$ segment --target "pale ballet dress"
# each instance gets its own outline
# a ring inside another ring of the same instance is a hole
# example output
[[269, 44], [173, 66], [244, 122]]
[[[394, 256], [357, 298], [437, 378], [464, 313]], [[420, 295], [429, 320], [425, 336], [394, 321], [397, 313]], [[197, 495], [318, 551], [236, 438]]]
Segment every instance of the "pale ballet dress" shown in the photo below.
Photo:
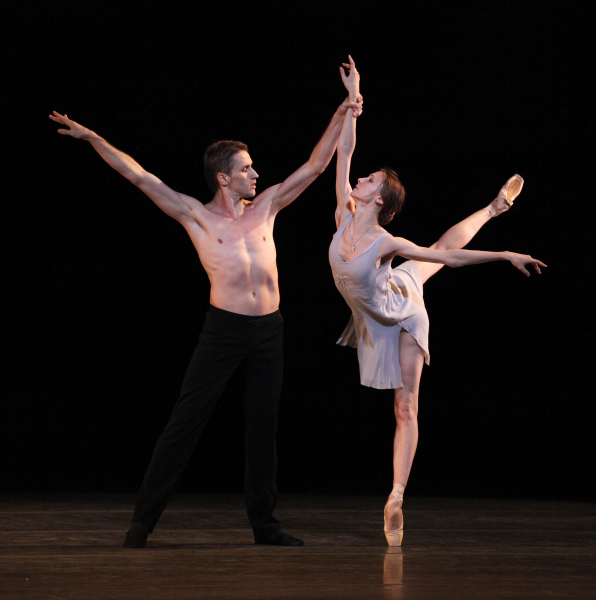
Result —
[[399, 333], [403, 328], [412, 336], [424, 354], [425, 362], [429, 363], [428, 341], [429, 321], [423, 299], [423, 285], [420, 270], [415, 262], [407, 261], [393, 269], [390, 260], [376, 268], [377, 256], [383, 240], [390, 234], [386, 232], [378, 237], [362, 254], [347, 262], [340, 257], [338, 249], [339, 240], [353, 217], [349, 216], [334, 235], [329, 249], [329, 259], [336, 286], [352, 311], [352, 317], [337, 343], [357, 348], [361, 385], [380, 389], [394, 389], [403, 387], [399, 358]]

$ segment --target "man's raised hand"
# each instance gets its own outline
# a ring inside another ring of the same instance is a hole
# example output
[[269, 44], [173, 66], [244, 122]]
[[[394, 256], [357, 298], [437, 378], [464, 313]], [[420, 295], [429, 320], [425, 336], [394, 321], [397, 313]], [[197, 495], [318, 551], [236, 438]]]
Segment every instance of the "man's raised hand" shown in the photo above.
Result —
[[358, 96], [357, 101], [353, 101], [348, 98], [344, 101], [340, 107], [340, 113], [343, 117], [348, 110], [352, 110], [353, 117], [357, 117], [361, 115], [363, 111], [363, 100], [362, 96]]
[[77, 139], [83, 139], [94, 134], [92, 131], [84, 127], [72, 120], [68, 118], [66, 114], [62, 115], [54, 110], [49, 116], [50, 119], [60, 124], [68, 127], [68, 129], [57, 129], [58, 133], [64, 135], [68, 135]]

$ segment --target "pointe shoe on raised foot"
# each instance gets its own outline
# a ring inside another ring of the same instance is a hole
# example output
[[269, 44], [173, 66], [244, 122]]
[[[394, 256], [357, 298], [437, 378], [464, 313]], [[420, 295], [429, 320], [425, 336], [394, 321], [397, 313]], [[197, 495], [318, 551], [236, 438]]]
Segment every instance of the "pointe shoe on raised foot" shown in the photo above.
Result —
[[402, 510], [403, 498], [397, 497], [387, 502], [384, 509], [384, 532], [388, 545], [392, 547], [401, 546], [403, 538], [403, 515]]
[[510, 178], [500, 190], [497, 196], [489, 206], [489, 210], [492, 217], [496, 216], [508, 210], [512, 206], [514, 201], [522, 190], [524, 182], [523, 178], [519, 175], [516, 174]]

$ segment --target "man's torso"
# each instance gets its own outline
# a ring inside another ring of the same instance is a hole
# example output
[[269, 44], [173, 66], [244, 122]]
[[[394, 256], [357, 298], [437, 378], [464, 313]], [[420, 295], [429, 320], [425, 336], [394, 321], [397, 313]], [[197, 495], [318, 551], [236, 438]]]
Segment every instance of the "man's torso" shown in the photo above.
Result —
[[247, 315], [266, 315], [279, 309], [279, 294], [275, 244], [273, 238], [274, 215], [270, 209], [271, 203], [263, 193], [251, 203], [245, 201], [243, 212], [234, 219], [220, 212], [219, 208], [209, 204], [205, 205], [200, 218], [185, 227], [197, 251], [202, 264], [208, 274], [211, 286], [210, 301], [212, 305], [227, 311]]

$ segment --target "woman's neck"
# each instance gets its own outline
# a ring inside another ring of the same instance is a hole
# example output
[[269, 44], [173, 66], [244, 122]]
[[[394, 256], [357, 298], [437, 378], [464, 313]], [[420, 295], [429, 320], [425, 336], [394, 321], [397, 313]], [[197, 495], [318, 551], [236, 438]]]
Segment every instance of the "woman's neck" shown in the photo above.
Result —
[[360, 231], [367, 228], [373, 229], [373, 228], [378, 226], [378, 213], [372, 205], [368, 205], [356, 204], [355, 211], [353, 214], [353, 224], [354, 230]]

